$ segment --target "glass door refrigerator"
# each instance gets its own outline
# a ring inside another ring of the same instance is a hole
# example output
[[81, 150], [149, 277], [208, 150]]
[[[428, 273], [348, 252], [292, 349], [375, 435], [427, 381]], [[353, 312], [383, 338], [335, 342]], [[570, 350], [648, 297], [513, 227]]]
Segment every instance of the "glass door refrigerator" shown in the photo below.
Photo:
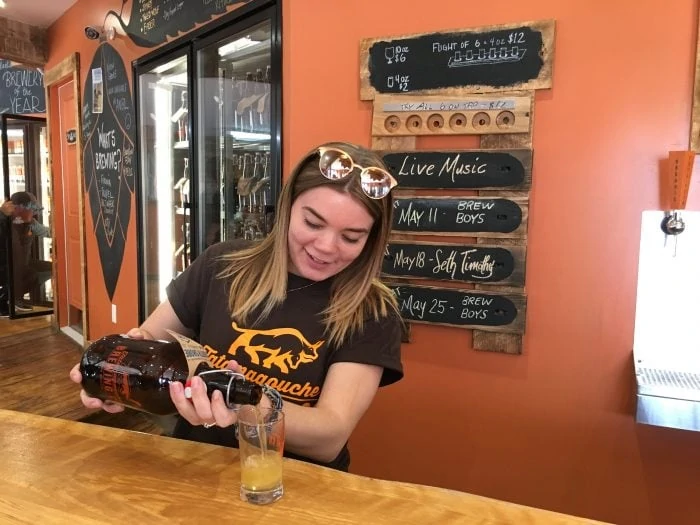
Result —
[[166, 296], [165, 289], [203, 250], [214, 243], [235, 239], [260, 240], [270, 232], [274, 218], [275, 202], [281, 183], [280, 135], [281, 65], [280, 8], [275, 2], [252, 2], [186, 36], [186, 42], [177, 41], [133, 63], [137, 111], [139, 184], [138, 189], [139, 240], [140, 320], [145, 319]]
[[15, 205], [12, 216], [0, 215], [3, 222], [0, 233], [0, 315], [7, 315], [11, 318], [53, 314], [51, 211], [51, 205], [46, 122], [44, 118], [2, 114], [2, 138], [0, 145], [2, 159], [3, 201], [10, 198]]

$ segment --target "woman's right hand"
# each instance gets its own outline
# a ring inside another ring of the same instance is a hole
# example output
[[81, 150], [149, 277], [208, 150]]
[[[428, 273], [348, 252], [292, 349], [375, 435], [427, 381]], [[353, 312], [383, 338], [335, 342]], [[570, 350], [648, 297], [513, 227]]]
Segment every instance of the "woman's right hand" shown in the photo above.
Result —
[[[92, 409], [102, 409], [110, 413], [116, 413], [121, 412], [125, 409], [123, 405], [109, 401], [103, 401], [97, 398], [89, 396], [84, 389], [81, 389], [80, 396], [82, 402], [85, 407]], [[134, 339], [144, 339], [149, 337], [149, 333], [139, 328], [132, 328], [127, 332], [127, 336]], [[82, 384], [82, 376], [79, 370], [79, 362], [71, 370], [69, 374], [71, 380], [78, 384]]]

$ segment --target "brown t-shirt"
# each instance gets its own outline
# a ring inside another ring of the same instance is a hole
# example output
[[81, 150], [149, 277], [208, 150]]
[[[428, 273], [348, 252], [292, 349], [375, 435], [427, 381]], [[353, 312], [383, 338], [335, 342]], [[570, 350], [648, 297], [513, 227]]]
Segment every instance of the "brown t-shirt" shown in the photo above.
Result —
[[[196, 338], [208, 351], [210, 360], [215, 367], [224, 367], [229, 360], [234, 359], [239, 363], [247, 379], [260, 384], [265, 384], [279, 391], [285, 401], [306, 406], [314, 406], [319, 398], [327, 372], [331, 365], [338, 362], [354, 362], [379, 366], [384, 368], [380, 385], [384, 386], [399, 380], [403, 375], [400, 357], [401, 320], [394, 314], [379, 320], [367, 319], [361, 333], [355, 334], [337, 348], [328, 343], [321, 316], [329, 301], [332, 279], [314, 282], [292, 274], [288, 274], [288, 293], [286, 301], [261, 322], [244, 325], [231, 319], [228, 310], [228, 283], [215, 277], [222, 265], [217, 256], [242, 247], [233, 241], [213, 245], [197, 258], [183, 274], [170, 283], [167, 290], [169, 300], [181, 323], [195, 332]], [[192, 427], [181, 419], [174, 436], [237, 447], [232, 429]], [[325, 466], [347, 470], [350, 456], [345, 447], [337, 459]]]

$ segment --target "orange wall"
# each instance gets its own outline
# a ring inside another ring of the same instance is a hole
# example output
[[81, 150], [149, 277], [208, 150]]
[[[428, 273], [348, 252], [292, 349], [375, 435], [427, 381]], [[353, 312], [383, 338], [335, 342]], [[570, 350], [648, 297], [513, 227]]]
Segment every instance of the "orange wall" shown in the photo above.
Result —
[[[113, 298], [110, 303], [101, 268], [93, 221], [89, 208], [89, 199], [85, 193], [86, 249], [88, 276], [87, 296], [89, 323], [88, 339], [93, 340], [107, 334], [124, 332], [138, 324], [138, 288], [135, 196], [132, 196], [131, 214], [121, 270]], [[45, 69], [49, 69], [74, 52], [80, 53], [81, 98], [83, 96], [85, 81], [90, 73], [89, 69], [99, 45], [99, 41], [86, 39], [83, 31], [86, 26], [102, 27], [108, 9], [119, 11], [121, 1], [115, 0], [78, 0], [49, 30], [49, 60]], [[115, 25], [117, 36], [110, 43], [122, 57], [130, 82], [132, 61], [152, 51], [152, 48], [141, 48], [131, 42], [117, 25], [114, 17], [108, 17], [107, 26]], [[117, 323], [112, 323], [112, 304], [117, 306]], [[130, 1], [124, 8], [123, 12], [127, 20], [131, 9]]]
[[[89, 326], [88, 339], [93, 340], [105, 334], [123, 332], [138, 324], [138, 297], [136, 237], [136, 221], [135, 200], [132, 196], [132, 211], [130, 219], [123, 261], [119, 278], [112, 302], [117, 306], [117, 324], [113, 324], [111, 318], [111, 304], [104, 281], [92, 217], [89, 208], [89, 197], [84, 193], [87, 270], [87, 299]], [[98, 41], [86, 39], [83, 30], [88, 25], [101, 27], [107, 10], [119, 8], [119, 2], [104, 0], [80, 0], [49, 29], [49, 61], [45, 69], [49, 69], [74, 52], [80, 53], [81, 79], [80, 95], [84, 97], [84, 87], [91, 63], [99, 45]], [[127, 72], [131, 79], [131, 61], [144, 54], [144, 50], [121, 36], [109, 43], [122, 55]]]
[[[698, 4], [690, 0], [667, 0], [662, 11], [653, 2], [570, 0], [503, 0], [497, 4], [446, 0], [414, 6], [401, 0], [284, 1], [284, 174], [305, 150], [331, 138], [370, 144], [371, 104], [359, 100], [358, 48], [361, 37], [404, 34], [551, 18], [557, 20], [553, 90], [537, 92], [534, 131], [534, 162], [529, 225], [527, 268], [528, 313], [523, 356], [511, 356], [472, 351], [470, 331], [414, 324], [411, 344], [404, 345], [405, 380], [382, 391], [352, 438], [353, 471], [371, 476], [437, 485], [547, 509], [624, 524], [695, 524], [700, 510], [700, 434], [634, 424], [634, 381], [631, 357], [641, 210], [659, 208], [659, 165], [671, 149], [687, 149], [692, 95]], [[89, 239], [91, 337], [130, 327], [136, 320], [135, 216], [131, 219], [124, 265], [115, 297], [121, 316], [117, 328], [109, 322], [108, 301], [96, 261], [95, 239]], [[82, 26], [101, 23], [104, 12], [119, 2], [81, 0], [51, 31], [51, 63], [78, 48], [84, 77], [97, 44], [82, 37]], [[477, 146], [474, 138], [421, 138], [418, 149]], [[688, 207], [700, 209], [700, 175], [694, 174]], [[141, 50], [122, 40], [114, 43], [128, 64]]]

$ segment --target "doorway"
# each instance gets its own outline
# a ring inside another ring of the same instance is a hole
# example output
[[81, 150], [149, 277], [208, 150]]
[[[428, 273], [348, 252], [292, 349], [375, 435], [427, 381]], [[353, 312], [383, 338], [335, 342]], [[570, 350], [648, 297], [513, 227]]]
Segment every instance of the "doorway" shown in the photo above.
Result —
[[78, 57], [75, 53], [45, 73], [44, 81], [47, 92], [47, 114], [49, 131], [54, 201], [55, 249], [55, 271], [56, 297], [55, 301], [56, 323], [60, 330], [83, 346], [88, 342], [88, 322], [86, 292], [86, 280], [87, 272], [85, 251], [83, 207], [83, 184], [80, 119], [80, 95]]
[[4, 222], [0, 242], [0, 314], [7, 315], [12, 319], [41, 315], [49, 315], [53, 313], [54, 288], [52, 282], [52, 267], [51, 206], [52, 202], [49, 179], [46, 122], [44, 118], [7, 114], [3, 114], [1, 119], [2, 139], [0, 148], [2, 152], [2, 176], [5, 199], [11, 199], [13, 211], [9, 218], [1, 217]]

